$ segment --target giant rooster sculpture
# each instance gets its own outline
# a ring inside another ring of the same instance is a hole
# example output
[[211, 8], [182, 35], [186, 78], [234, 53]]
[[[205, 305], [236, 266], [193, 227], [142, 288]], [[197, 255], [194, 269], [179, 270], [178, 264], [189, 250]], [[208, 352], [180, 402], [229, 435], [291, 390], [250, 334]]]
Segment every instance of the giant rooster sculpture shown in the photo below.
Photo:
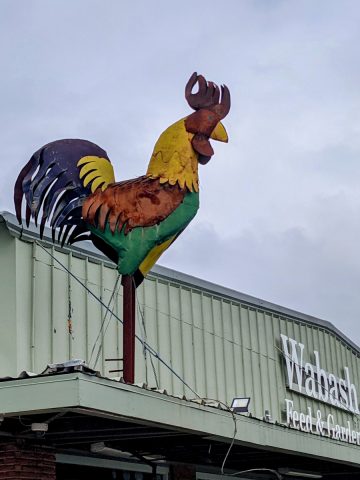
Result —
[[[155, 145], [146, 174], [137, 178], [115, 183], [113, 168], [106, 152], [98, 146], [86, 140], [72, 139], [54, 141], [36, 151], [20, 173], [15, 184], [14, 198], [18, 222], [22, 222], [21, 214], [23, 196], [26, 201], [26, 224], [33, 217], [37, 226], [40, 218], [40, 235], [42, 236], [46, 222], [50, 222], [54, 242], [57, 231], [57, 240], [64, 244], [88, 239], [115, 263], [120, 274], [131, 277], [137, 287], [160, 256], [177, 238], [195, 216], [199, 206], [198, 164], [206, 164], [214, 153], [209, 139], [227, 142], [228, 138], [221, 121], [228, 113], [230, 108], [230, 93], [226, 86], [219, 87], [195, 72], [190, 78], [184, 91], [189, 106], [196, 111], [172, 125], [163, 132]], [[199, 92], [191, 93], [197, 83]]]
[[[209, 141], [211, 139], [227, 142], [227, 135], [221, 121], [230, 110], [230, 93], [226, 86], [219, 87], [212, 82], [207, 82], [203, 76], [193, 73], [185, 87], [185, 97], [195, 112], [173, 124], [163, 132], [155, 145], [146, 174], [137, 178], [116, 183], [113, 168], [105, 151], [98, 146], [86, 140], [72, 139], [60, 140], [49, 143], [35, 152], [18, 176], [13, 193], [18, 221], [22, 223], [22, 208], [23, 196], [26, 201], [26, 225], [33, 216], [36, 226], [40, 219], [40, 236], [42, 237], [46, 221], [51, 223], [53, 243], [57, 234], [57, 240], [63, 244], [84, 240], [91, 240], [95, 246], [117, 264], [118, 273], [122, 274], [124, 331], [123, 336], [123, 366], [124, 380], [133, 384], [135, 372], [135, 290], [161, 255], [176, 239], [196, 215], [199, 205], [198, 164], [206, 164], [214, 153]], [[191, 93], [197, 82], [199, 92]]]

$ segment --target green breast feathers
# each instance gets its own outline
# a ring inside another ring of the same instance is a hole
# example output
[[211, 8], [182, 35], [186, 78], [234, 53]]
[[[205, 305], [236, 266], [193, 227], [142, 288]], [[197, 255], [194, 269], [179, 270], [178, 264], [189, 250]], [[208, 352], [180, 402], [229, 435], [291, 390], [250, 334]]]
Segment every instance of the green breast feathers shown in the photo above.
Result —
[[[133, 275], [139, 270], [140, 275], [145, 276], [162, 253], [177, 237], [185, 228], [195, 216], [199, 207], [199, 193], [182, 190], [176, 184], [175, 186], [160, 184], [159, 180], [151, 179], [145, 176], [131, 181], [112, 185], [104, 191], [89, 198], [85, 203], [83, 209], [84, 218], [91, 232], [108, 245], [117, 254], [118, 272], [124, 275]], [[124, 206], [120, 215], [116, 207], [121, 201]]]

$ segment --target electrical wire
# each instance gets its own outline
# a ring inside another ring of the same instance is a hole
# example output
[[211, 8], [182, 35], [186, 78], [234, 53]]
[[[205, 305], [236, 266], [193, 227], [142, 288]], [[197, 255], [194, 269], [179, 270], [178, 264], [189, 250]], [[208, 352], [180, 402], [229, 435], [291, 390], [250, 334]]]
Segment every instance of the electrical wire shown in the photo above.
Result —
[[120, 275], [118, 275], [114, 288], [112, 295], [109, 302], [109, 309], [112, 299], [114, 299], [114, 302], [107, 324], [104, 329], [103, 329], [108, 311], [108, 309], [106, 312], [104, 318], [104, 320], [100, 329], [98, 337], [100, 336], [102, 330], [103, 330], [102, 334], [102, 338], [100, 342], [97, 354], [95, 359], [94, 366], [94, 371], [96, 368], [96, 366], [100, 356], [103, 347], [104, 339], [106, 333], [113, 315], [114, 313], [116, 303], [115, 300], [118, 296], [120, 288], [120, 282], [119, 284]]
[[[138, 304], [138, 309], [139, 313], [136, 317], [138, 323], [139, 331], [142, 332], [142, 337], [143, 341], [147, 342], [147, 335], [144, 318], [142, 314], [141, 308]], [[149, 381], [148, 376], [148, 363], [147, 352], [146, 347], [145, 349], [143, 345], [142, 350], [144, 362], [145, 374], [145, 381], [147, 386]], [[140, 322], [140, 317], [142, 318], [142, 322]]]
[[[135, 333], [135, 337], [149, 352], [149, 353], [161, 363], [187, 387], [197, 398], [201, 398], [199, 394], [172, 368], [159, 354], [156, 350], [151, 347], [148, 343], [144, 341]], [[80, 280], [57, 258], [40, 243], [37, 241], [34, 242], [41, 248], [57, 263], [75, 280], [95, 299], [107, 310], [111, 311], [103, 301], [99, 298]], [[123, 324], [123, 320], [118, 317], [114, 312], [113, 317], [118, 321]]]
[[[150, 359], [152, 366], [156, 383], [158, 388], [159, 385], [155, 367], [153, 363], [153, 357], [157, 359], [161, 363], [174, 375], [200, 400], [217, 402], [225, 407], [226, 410], [231, 413], [234, 424], [234, 430], [231, 442], [228, 449], [221, 466], [221, 474], [224, 475], [224, 471], [225, 465], [235, 441], [237, 430], [237, 420], [235, 414], [231, 408], [225, 403], [216, 399], [204, 398], [199, 395], [177, 372], [160, 357], [159, 353], [148, 344], [146, 340], [141, 339], [136, 333], [135, 338], [140, 342], [145, 350], [149, 351], [150, 355]], [[38, 242], [35, 242], [70, 275], [94, 298], [105, 308], [107, 312], [110, 312], [110, 319], [113, 317], [122, 324], [123, 322], [114, 312], [110, 310], [109, 306], [106, 306], [103, 301], [99, 298], [64, 265], [54, 255]], [[137, 294], [134, 296], [136, 297], [140, 313], [144, 327], [145, 327], [145, 322], [143, 313], [140, 307], [140, 303]], [[105, 317], [104, 319], [97, 338], [98, 340], [105, 321]], [[113, 292], [113, 296], [120, 276], [118, 276]], [[264, 469], [268, 471], [270, 469]]]
[[[107, 315], [109, 312], [110, 306], [113, 299], [119, 282], [120, 277], [120, 273], [117, 277], [114, 287], [114, 288], [110, 297], [108, 305], [103, 319], [100, 327], [99, 332], [95, 340], [92, 348], [90, 357], [89, 362], [89, 366], [90, 366], [94, 352], [95, 352], [95, 348], [98, 341], [102, 332], [106, 319]], [[94, 370], [95, 369], [98, 357], [97, 355], [94, 366]], [[113, 314], [113, 310], [112, 309], [110, 319]], [[101, 347], [102, 343], [101, 341], [100, 345]], [[99, 356], [99, 352], [98, 350], [98, 354]]]
[[[187, 387], [198, 399], [203, 400], [215, 401], [224, 406], [231, 413], [234, 424], [234, 431], [231, 443], [230, 444], [221, 466], [221, 474], [224, 475], [224, 467], [235, 441], [237, 430], [237, 426], [235, 414], [227, 404], [218, 400], [206, 398], [202, 398], [176, 371], [161, 358], [157, 351], [150, 346], [146, 341], [142, 339], [135, 333], [135, 337], [150, 354], [150, 359], [156, 383], [158, 388], [159, 384], [155, 368], [152, 357], [156, 358], [161, 363]], [[106, 306], [103, 301], [99, 298], [80, 280], [48, 250], [38, 242], [35, 242], [55, 261], [70, 275], [94, 298], [106, 309], [106, 311], [111, 313], [110, 319], [112, 316], [118, 321], [123, 324], [123, 321], [114, 312], [110, 310], [109, 306]], [[145, 325], [143, 314], [141, 310], [138, 297], [135, 295], [143, 321], [143, 325]], [[105, 319], [104, 319], [97, 338], [99, 338]], [[113, 291], [113, 295], [116, 288], [116, 284]], [[117, 281], [119, 280], [119, 275]]]
[[240, 471], [230, 474], [227, 475], [229, 476], [233, 476], [241, 474], [255, 472], [259, 472], [264, 471], [269, 472], [276, 476], [276, 477], [278, 480], [282, 480], [283, 478], [283, 477], [280, 473], [273, 469], [267, 468], [255, 468], [253, 469], [249, 469]]
[[[141, 308], [137, 293], [137, 290], [135, 290], [135, 294], [139, 312], [142, 320], [142, 325], [144, 333], [144, 341], [147, 342], [147, 337], [146, 330], [144, 313]], [[150, 354], [150, 361], [152, 368], [155, 381], [158, 390], [160, 387], [155, 367], [152, 356]], [[145, 360], [145, 365], [146, 367], [147, 358], [146, 353], [146, 349], [147, 348], [143, 347], [144, 356]]]
[[[95, 299], [111, 314], [110, 319], [113, 317], [122, 324], [123, 322], [114, 312], [110, 310], [109, 306], [106, 306], [103, 301], [99, 298], [61, 262], [49, 251], [41, 244], [35, 240], [35, 243], [39, 246], [73, 278]], [[144, 340], [135, 334], [135, 337], [151, 355], [150, 359], [155, 358], [173, 373], [198, 399], [203, 399], [176, 371], [161, 358], [158, 352], [154, 349]], [[224, 467], [235, 441], [237, 431], [236, 418], [234, 412], [232, 412], [229, 406], [218, 400], [208, 399], [203, 400], [210, 400], [218, 402], [226, 406], [226, 409], [231, 412], [234, 422], [234, 433], [229, 447], [222, 463], [221, 470], [221, 474], [224, 475]], [[267, 471], [273, 473], [278, 479], [282, 478], [279, 473], [271, 469], [264, 468], [262, 469], [253, 469], [236, 472], [230, 475], [234, 476], [243, 473], [259, 471]], [[344, 409], [347, 410], [354, 415], [359, 416], [343, 404]], [[276, 348], [285, 356], [289, 357], [280, 348], [275, 345]], [[99, 333], [97, 339], [99, 338], [106, 316], [104, 319]], [[304, 367], [295, 362], [294, 363], [299, 367], [304, 371], [305, 371]], [[314, 380], [317, 384], [324, 388], [320, 381]], [[140, 308], [141, 317], [143, 317], [143, 313]], [[155, 374], [155, 368], [152, 362], [154, 373]], [[156, 375], [155, 378], [158, 386], [157, 378]], [[326, 391], [330, 394], [329, 390], [323, 389]], [[137, 298], [138, 303], [139, 305], [139, 300]]]
[[232, 419], [234, 423], [234, 429], [232, 439], [225, 456], [221, 466], [221, 474], [225, 476], [224, 472], [225, 464], [229, 455], [234, 444], [237, 432], [237, 419], [235, 414], [232, 408], [226, 403], [217, 399], [214, 399], [206, 397], [202, 397], [200, 400], [206, 401], [210, 401], [218, 403], [224, 407], [232, 416]]

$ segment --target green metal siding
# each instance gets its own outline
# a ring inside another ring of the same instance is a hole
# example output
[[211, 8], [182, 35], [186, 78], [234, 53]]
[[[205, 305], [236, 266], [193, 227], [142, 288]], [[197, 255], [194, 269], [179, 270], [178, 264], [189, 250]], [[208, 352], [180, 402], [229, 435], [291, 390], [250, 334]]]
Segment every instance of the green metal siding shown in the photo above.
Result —
[[[305, 411], [308, 406], [325, 409], [324, 404], [286, 390], [284, 361], [281, 353], [280, 332], [306, 344], [305, 356], [308, 360], [314, 349], [319, 351], [322, 366], [341, 377], [344, 365], [349, 367], [352, 380], [357, 386], [360, 395], [360, 351], [325, 322], [306, 320], [305, 315], [285, 315], [281, 308], [266, 308], [241, 298], [241, 294], [228, 294], [202, 287], [201, 282], [191, 284], [188, 278], [164, 269], [159, 273], [153, 272], [137, 291], [137, 334], [148, 342], [175, 371], [202, 397], [231, 403], [233, 397], [251, 396], [250, 411], [255, 417], [263, 418], [265, 410], [270, 410], [273, 419], [281, 422], [285, 398], [293, 399], [297, 410]], [[36, 243], [31, 233], [21, 239], [9, 232], [4, 222], [0, 226], [0, 296], [2, 308], [1, 323], [6, 335], [0, 336], [0, 376], [18, 375], [21, 370], [41, 372], [48, 363], [60, 362], [72, 358], [84, 359], [106, 376], [114, 376], [108, 370], [121, 368], [121, 362], [106, 362], [105, 358], [122, 358], [122, 325], [113, 318], [104, 320], [106, 310], [95, 300]], [[47, 245], [47, 249], [107, 305], [118, 277], [115, 268], [107, 261], [92, 253], [56, 248]], [[185, 395], [190, 398], [195, 396], [168, 369], [144, 351], [141, 344], [137, 341], [136, 354], [136, 381], [162, 388], [173, 394]], [[342, 424], [354, 417], [343, 410], [326, 405], [326, 411], [334, 413], [338, 422]], [[122, 295], [121, 288], [116, 297], [114, 313], [122, 319]], [[100, 343], [95, 341], [100, 332], [102, 346], [98, 362], [94, 364]]]

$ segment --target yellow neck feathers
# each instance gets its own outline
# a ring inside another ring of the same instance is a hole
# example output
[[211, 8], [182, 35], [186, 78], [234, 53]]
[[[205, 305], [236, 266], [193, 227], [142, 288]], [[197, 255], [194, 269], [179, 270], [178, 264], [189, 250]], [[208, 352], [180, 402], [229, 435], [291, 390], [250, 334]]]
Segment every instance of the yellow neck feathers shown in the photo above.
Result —
[[186, 132], [184, 119], [181, 119], [163, 132], [155, 145], [153, 153], [151, 157], [147, 172], [147, 175], [153, 178], [159, 178], [160, 183], [168, 183], [172, 185], [178, 183], [181, 188], [187, 187], [189, 191], [198, 191], [198, 166], [197, 155], [193, 149], [191, 143], [193, 134]]

